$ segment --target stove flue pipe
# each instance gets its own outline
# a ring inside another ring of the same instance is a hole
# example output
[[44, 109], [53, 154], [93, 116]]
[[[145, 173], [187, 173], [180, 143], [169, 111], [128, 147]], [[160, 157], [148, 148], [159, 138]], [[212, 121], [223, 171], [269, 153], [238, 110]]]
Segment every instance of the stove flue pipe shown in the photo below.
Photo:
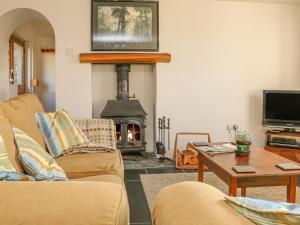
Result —
[[130, 64], [118, 64], [116, 65], [117, 79], [117, 99], [120, 100], [128, 100], [130, 99], [129, 92], [129, 80]]

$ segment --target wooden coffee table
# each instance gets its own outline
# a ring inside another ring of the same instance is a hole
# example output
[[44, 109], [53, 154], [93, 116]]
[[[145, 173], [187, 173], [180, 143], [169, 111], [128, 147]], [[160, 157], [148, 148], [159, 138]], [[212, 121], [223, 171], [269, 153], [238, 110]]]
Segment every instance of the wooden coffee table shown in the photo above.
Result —
[[[198, 170], [198, 181], [203, 183], [203, 178], [205, 167], [214, 173], [227, 184], [229, 185], [229, 196], [237, 196], [237, 189], [241, 187], [241, 195], [246, 197], [246, 188], [249, 187], [282, 186], [287, 186], [287, 202], [295, 203], [296, 197], [296, 192], [297, 178], [300, 174], [300, 170], [285, 171], [275, 166], [279, 163], [292, 163], [300, 165], [290, 160], [269, 152], [261, 148], [252, 147], [249, 157], [236, 157], [234, 153], [226, 153], [213, 155], [199, 151], [198, 157], [199, 161]], [[253, 167], [257, 171], [254, 173], [237, 173], [231, 168], [236, 165], [247, 165]], [[189, 143], [190, 147], [197, 148]]]

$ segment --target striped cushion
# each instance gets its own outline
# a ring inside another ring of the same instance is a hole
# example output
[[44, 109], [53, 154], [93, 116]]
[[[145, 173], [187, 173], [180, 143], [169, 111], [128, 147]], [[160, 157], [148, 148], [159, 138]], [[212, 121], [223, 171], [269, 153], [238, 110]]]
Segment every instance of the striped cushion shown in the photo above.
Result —
[[36, 117], [39, 127], [44, 138], [49, 151], [51, 155], [55, 158], [63, 154], [63, 152], [67, 150], [88, 142], [87, 137], [83, 133], [67, 111], [64, 108], [54, 113], [44, 113], [40, 112], [36, 113]]
[[9, 159], [5, 144], [3, 139], [1, 135], [0, 136], [0, 180], [13, 181], [34, 181], [34, 179], [33, 177], [22, 174], [17, 173], [16, 169], [13, 166], [10, 160]]
[[68, 180], [65, 173], [61, 167], [56, 163], [55, 159], [50, 156], [38, 143], [18, 128], [13, 128], [13, 130], [15, 137], [16, 144], [18, 148], [19, 152], [20, 161], [25, 171], [39, 181], [42, 180]]
[[232, 197], [226, 196], [225, 198], [230, 205], [239, 212], [252, 221], [256, 224], [261, 225], [286, 225], [284, 224], [296, 225], [300, 224], [300, 205], [288, 203], [267, 201], [258, 199], [254, 199], [243, 197]]

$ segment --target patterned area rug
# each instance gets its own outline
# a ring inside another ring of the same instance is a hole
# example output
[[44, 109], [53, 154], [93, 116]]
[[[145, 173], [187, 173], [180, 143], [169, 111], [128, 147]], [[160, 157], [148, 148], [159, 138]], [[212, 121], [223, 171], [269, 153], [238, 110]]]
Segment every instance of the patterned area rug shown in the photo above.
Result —
[[[171, 174], [140, 174], [142, 184], [147, 201], [151, 210], [152, 208], [152, 204], [155, 197], [159, 192], [160, 190], [169, 185], [185, 181], [197, 181], [197, 173], [173, 173]], [[260, 187], [258, 188], [247, 188], [247, 195], [248, 197], [279, 201], [286, 201], [286, 187]], [[217, 188], [223, 192], [223, 193], [228, 194], [228, 186], [220, 179], [214, 174], [210, 172], [206, 172], [204, 178], [204, 182], [209, 184]], [[296, 201], [299, 205], [300, 201], [300, 188], [297, 186], [297, 197]], [[237, 193], [240, 194], [240, 189]]]

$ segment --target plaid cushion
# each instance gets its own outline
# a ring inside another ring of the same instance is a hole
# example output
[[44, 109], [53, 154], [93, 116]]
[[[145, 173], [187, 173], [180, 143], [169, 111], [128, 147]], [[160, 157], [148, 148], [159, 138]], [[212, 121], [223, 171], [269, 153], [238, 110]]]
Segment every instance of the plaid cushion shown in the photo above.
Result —
[[76, 122], [80, 128], [86, 135], [90, 142], [97, 146], [101, 148], [114, 149], [116, 149], [116, 139], [115, 126], [113, 120], [101, 119], [87, 119], [81, 120], [77, 119]]
[[61, 167], [57, 164], [54, 158], [49, 154], [34, 140], [18, 128], [13, 128], [13, 130], [15, 137], [16, 144], [18, 148], [19, 152], [20, 161], [25, 171], [39, 181], [42, 180], [68, 180], [65, 173]]
[[35, 114], [39, 127], [44, 138], [47, 146], [48, 150], [53, 157], [57, 157], [63, 154], [63, 152], [74, 147], [88, 142], [87, 138], [75, 122], [70, 115], [64, 108], [54, 113], [47, 113], [39, 112]]
[[13, 181], [34, 181], [34, 179], [33, 177], [22, 174], [17, 173], [16, 169], [13, 166], [9, 159], [4, 141], [1, 135], [0, 136], [0, 180]]
[[116, 149], [109, 148], [98, 145], [100, 144], [90, 142], [82, 145], [80, 145], [75, 147], [67, 150], [63, 152], [63, 155], [67, 155], [79, 153], [92, 153], [101, 152], [105, 153], [114, 152]]

